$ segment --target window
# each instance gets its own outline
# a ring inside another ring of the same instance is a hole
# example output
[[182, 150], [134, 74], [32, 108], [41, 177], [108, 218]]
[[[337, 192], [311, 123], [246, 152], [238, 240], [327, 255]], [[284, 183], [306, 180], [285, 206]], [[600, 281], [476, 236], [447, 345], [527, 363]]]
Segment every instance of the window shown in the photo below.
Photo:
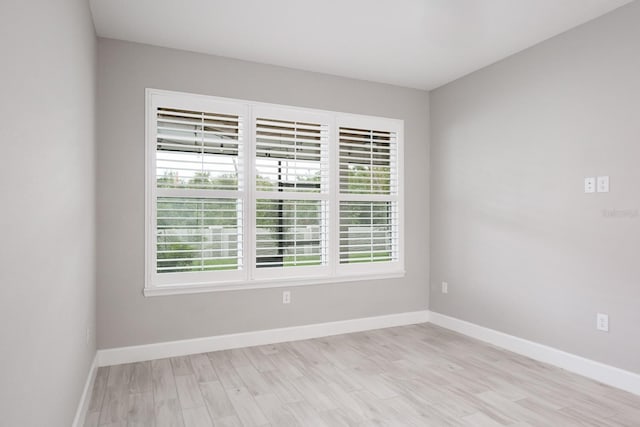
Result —
[[366, 269], [370, 271], [379, 269], [380, 263], [397, 262], [399, 257], [398, 176], [398, 132], [383, 127], [375, 120], [360, 120], [362, 126], [355, 126], [348, 124], [340, 125], [338, 130], [339, 160], [339, 261], [340, 265], [367, 264]]
[[402, 245], [402, 121], [148, 89], [147, 94], [147, 189], [146, 295], [296, 284], [308, 284], [398, 276], [403, 274]]

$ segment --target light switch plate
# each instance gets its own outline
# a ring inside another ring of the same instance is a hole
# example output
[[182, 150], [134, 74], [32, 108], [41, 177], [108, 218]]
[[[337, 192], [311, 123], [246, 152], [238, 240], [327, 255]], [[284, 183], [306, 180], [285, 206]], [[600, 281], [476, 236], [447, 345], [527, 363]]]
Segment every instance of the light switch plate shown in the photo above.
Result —
[[601, 313], [597, 313], [597, 323], [596, 327], [598, 331], [608, 332], [609, 330], [609, 317], [607, 314]]
[[597, 192], [609, 192], [609, 176], [598, 176], [597, 179]]
[[594, 177], [588, 177], [584, 179], [584, 192], [587, 193], [592, 193], [596, 192], [596, 178]]

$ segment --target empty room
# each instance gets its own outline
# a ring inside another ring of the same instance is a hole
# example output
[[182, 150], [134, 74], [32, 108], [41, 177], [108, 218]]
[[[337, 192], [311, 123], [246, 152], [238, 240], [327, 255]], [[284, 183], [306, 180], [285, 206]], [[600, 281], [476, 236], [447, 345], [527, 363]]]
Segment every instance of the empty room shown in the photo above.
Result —
[[0, 427], [427, 426], [640, 427], [640, 0], [31, 0], [0, 1], [1, 236], [0, 255]]

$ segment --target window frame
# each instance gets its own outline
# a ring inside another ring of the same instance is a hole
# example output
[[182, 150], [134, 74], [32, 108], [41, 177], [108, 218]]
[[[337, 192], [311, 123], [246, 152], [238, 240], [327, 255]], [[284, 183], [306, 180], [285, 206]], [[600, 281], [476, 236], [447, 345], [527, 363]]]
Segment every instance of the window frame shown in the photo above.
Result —
[[[404, 120], [361, 115], [197, 94], [146, 88], [145, 95], [145, 275], [143, 295], [151, 296], [292, 286], [316, 285], [354, 281], [363, 281], [405, 277], [404, 262]], [[244, 186], [236, 192], [244, 210], [242, 216], [243, 238], [243, 269], [222, 271], [199, 271], [179, 274], [194, 279], [178, 283], [169, 283], [161, 278], [164, 273], [156, 273], [157, 193], [156, 158], [157, 136], [156, 127], [157, 107], [196, 109], [207, 111], [212, 105], [227, 106], [221, 113], [229, 112], [243, 117], [243, 156], [242, 161]], [[284, 199], [295, 200], [298, 195], [305, 199], [326, 200], [327, 218], [327, 264], [319, 266], [256, 268], [256, 201], [269, 193], [256, 190], [256, 117], [270, 113], [278, 114], [277, 119], [315, 122], [328, 125], [328, 191], [314, 198], [303, 193], [289, 192]], [[396, 136], [398, 193], [394, 198], [397, 202], [397, 245], [398, 257], [395, 261], [340, 264], [339, 254], [340, 248], [339, 206], [341, 199], [339, 176], [339, 131], [340, 127], [366, 127], [395, 132]], [[158, 105], [159, 101], [165, 101], [170, 105]]]

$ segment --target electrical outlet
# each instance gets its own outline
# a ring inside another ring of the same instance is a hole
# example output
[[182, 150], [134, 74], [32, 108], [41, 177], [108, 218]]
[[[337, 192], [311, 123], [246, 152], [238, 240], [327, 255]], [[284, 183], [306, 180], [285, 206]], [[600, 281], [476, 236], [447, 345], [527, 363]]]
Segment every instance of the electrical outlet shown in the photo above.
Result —
[[282, 303], [285, 304], [290, 304], [291, 302], [291, 292], [289, 291], [283, 291], [282, 296]]
[[596, 324], [597, 330], [608, 332], [609, 330], [609, 316], [606, 314], [601, 313], [597, 313], [597, 326]]
[[448, 283], [446, 282], [442, 282], [442, 292], [443, 294], [447, 294], [448, 292]]
[[86, 341], [86, 345], [89, 345], [91, 340], [91, 329], [92, 328], [88, 327], [86, 329], [85, 339]]

